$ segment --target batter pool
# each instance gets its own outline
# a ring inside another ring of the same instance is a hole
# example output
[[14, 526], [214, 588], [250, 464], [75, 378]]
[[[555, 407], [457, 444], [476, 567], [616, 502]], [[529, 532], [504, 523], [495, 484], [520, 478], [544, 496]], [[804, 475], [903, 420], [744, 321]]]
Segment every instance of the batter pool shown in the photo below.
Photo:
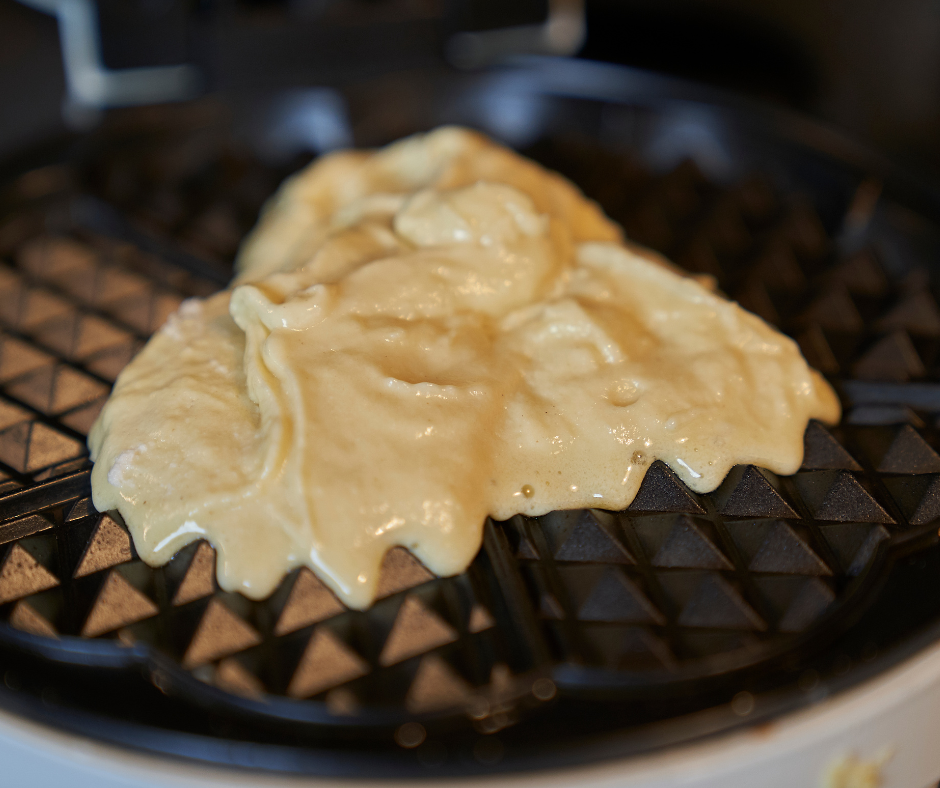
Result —
[[343, 152], [324, 157], [285, 183], [243, 246], [232, 287], [206, 300], [187, 300], [122, 373], [90, 436], [93, 498], [96, 509], [120, 511], [143, 561], [158, 566], [192, 540], [205, 538], [218, 550], [217, 578], [224, 589], [263, 599], [294, 566], [307, 565], [350, 607], [365, 608], [373, 601], [383, 555], [394, 545], [404, 546], [441, 577], [464, 571], [480, 547], [485, 519], [584, 507], [619, 510], [630, 504], [650, 463], [661, 459], [695, 492], [712, 491], [735, 464], [752, 463], [786, 475], [798, 470], [808, 419], [836, 422], [841, 414], [835, 393], [806, 363], [793, 341], [654, 255], [623, 242], [620, 230], [566, 180], [468, 130], [444, 128], [398, 142], [378, 152]]

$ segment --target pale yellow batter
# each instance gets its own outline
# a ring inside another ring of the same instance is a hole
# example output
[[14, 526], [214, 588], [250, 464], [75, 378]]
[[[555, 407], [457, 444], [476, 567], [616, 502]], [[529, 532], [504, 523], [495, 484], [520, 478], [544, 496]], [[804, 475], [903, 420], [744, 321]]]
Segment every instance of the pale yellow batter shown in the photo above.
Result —
[[244, 246], [234, 287], [204, 301], [188, 300], [124, 371], [90, 436], [95, 507], [121, 511], [144, 561], [160, 565], [189, 541], [206, 537], [218, 551], [218, 578], [224, 588], [262, 599], [292, 567], [307, 564], [352, 608], [370, 605], [384, 553], [403, 544], [440, 576], [463, 571], [479, 549], [484, 519], [578, 507], [621, 509], [630, 504], [651, 461], [661, 458], [696, 492], [712, 491], [735, 463], [753, 463], [787, 475], [799, 467], [807, 419], [836, 422], [840, 409], [833, 391], [806, 364], [793, 341], [653, 256], [624, 245], [618, 229], [567, 181], [466, 130], [447, 128], [405, 140], [376, 153], [350, 152], [325, 157], [285, 184]]

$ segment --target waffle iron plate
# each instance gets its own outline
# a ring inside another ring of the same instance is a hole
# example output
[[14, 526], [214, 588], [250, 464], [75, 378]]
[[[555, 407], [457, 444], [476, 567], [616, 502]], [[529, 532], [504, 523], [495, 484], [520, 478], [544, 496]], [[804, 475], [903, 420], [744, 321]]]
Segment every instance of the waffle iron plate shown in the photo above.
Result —
[[11, 162], [0, 201], [0, 706], [42, 722], [121, 745], [210, 762], [318, 775], [428, 777], [570, 765], [647, 752], [775, 718], [875, 676], [933, 642], [940, 634], [940, 313], [936, 273], [938, 199], [932, 187], [804, 119], [740, 103], [678, 82], [615, 67], [547, 59], [460, 81], [441, 76], [408, 82], [420, 109], [389, 121], [388, 108], [401, 97], [388, 83], [347, 91], [357, 143], [370, 145], [447, 121], [480, 126], [573, 180], [637, 241], [661, 251], [691, 271], [714, 276], [724, 292], [798, 340], [808, 360], [831, 378], [846, 412], [838, 428], [809, 425], [803, 469], [788, 478], [751, 466], [737, 467], [711, 495], [694, 495], [661, 462], [652, 465], [636, 499], [626, 511], [581, 510], [486, 524], [483, 549], [466, 573], [437, 579], [402, 548], [386, 556], [378, 602], [365, 612], [347, 610], [307, 569], [292, 572], [268, 601], [254, 602], [216, 587], [212, 547], [203, 541], [185, 548], [163, 569], [143, 565], [119, 516], [93, 510], [84, 438], [120, 370], [182, 300], [224, 287], [234, 253], [263, 201], [297, 162], [272, 164], [251, 149], [232, 104], [222, 100], [114, 114], [99, 130]]

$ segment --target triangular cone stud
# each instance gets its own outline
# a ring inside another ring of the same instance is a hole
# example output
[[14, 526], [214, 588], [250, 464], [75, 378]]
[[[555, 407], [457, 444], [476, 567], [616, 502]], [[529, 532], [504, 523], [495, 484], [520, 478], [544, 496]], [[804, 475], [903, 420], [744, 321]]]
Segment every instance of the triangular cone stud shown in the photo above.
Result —
[[41, 422], [34, 422], [30, 434], [25, 469], [28, 474], [40, 469], [81, 456], [85, 453], [85, 448], [82, 443]]
[[100, 591], [81, 631], [82, 637], [95, 637], [150, 617], [157, 614], [158, 609], [155, 603], [131, 585], [118, 570], [111, 570]]
[[734, 467], [714, 495], [718, 505], [719, 513], [728, 518], [758, 518], [771, 517], [798, 518], [799, 516], [775, 488], [761, 470], [753, 465]]
[[14, 544], [7, 555], [0, 570], [0, 603], [5, 603], [58, 586], [60, 581], [19, 544]]
[[910, 474], [940, 473], [940, 457], [920, 435], [909, 425], [904, 425], [898, 432], [891, 444], [878, 464], [877, 470], [881, 473]]
[[283, 635], [342, 613], [346, 609], [330, 589], [325, 586], [307, 567], [303, 567], [299, 572], [275, 628], [275, 635]]
[[709, 573], [704, 578], [682, 611], [678, 622], [680, 626], [730, 629], [763, 630], [767, 627], [761, 618], [730, 584], [717, 574]]
[[883, 538], [887, 538], [888, 534], [884, 526], [849, 522], [851, 523], [831, 524], [820, 528], [821, 533], [827, 542], [834, 557], [847, 574], [852, 575], [856, 557], [862, 552], [870, 556], [871, 550], [861, 550], [872, 538], [874, 532], [876, 541]]
[[214, 579], [215, 575], [216, 555], [214, 550], [208, 542], [202, 541], [197, 548], [173, 597], [172, 604], [178, 606], [212, 595], [215, 590]]
[[7, 385], [7, 389], [13, 397], [32, 406], [41, 411], [47, 413], [51, 411], [51, 400], [53, 392], [53, 386], [56, 368], [54, 364], [49, 364]]
[[84, 552], [74, 572], [74, 577], [79, 578], [133, 560], [130, 536], [128, 532], [123, 528], [108, 515], [103, 515], [96, 526], [87, 544]]
[[[753, 219], [769, 218], [777, 206], [775, 188], [764, 177], [751, 175], [739, 182], [734, 192], [745, 215]], [[783, 243], [784, 248], [789, 250], [789, 244]]]
[[662, 615], [652, 604], [643, 593], [622, 571], [612, 567], [605, 570], [579, 609], [577, 618], [588, 621], [601, 621], [664, 624], [665, 620]]
[[808, 323], [814, 323], [825, 329], [846, 332], [855, 332], [864, 330], [864, 322], [848, 292], [844, 287], [838, 286], [814, 300], [802, 317]]
[[513, 675], [511, 669], [504, 663], [496, 663], [491, 667], [489, 681], [491, 694], [498, 696], [505, 696], [512, 692], [514, 685]]
[[82, 498], [77, 501], [69, 510], [65, 520], [68, 523], [81, 519], [94, 513], [95, 511], [92, 502], [90, 498]]
[[919, 290], [906, 297], [878, 321], [877, 326], [879, 330], [888, 331], [898, 329], [902, 329], [914, 335], [929, 337], [940, 337], [940, 311], [933, 297], [925, 290]]
[[328, 710], [332, 715], [346, 717], [353, 716], [358, 713], [360, 706], [359, 702], [355, 694], [345, 687], [339, 687], [328, 692], [325, 699]]
[[661, 568], [733, 569], [733, 565], [730, 562], [692, 517], [683, 515], [677, 518], [673, 526], [651, 562], [653, 566]]
[[549, 593], [545, 593], [540, 597], [539, 614], [541, 618], [552, 620], [563, 620], [565, 616], [564, 610], [555, 596]]
[[426, 607], [417, 596], [409, 595], [405, 599], [399, 610], [392, 628], [386, 640], [379, 658], [380, 665], [386, 666], [400, 662], [408, 658], [456, 640], [457, 632], [435, 613]]
[[[822, 521], [841, 522], [857, 522], [894, 523], [893, 519], [858, 481], [854, 476], [844, 471], [832, 472], [823, 471], [816, 474], [806, 474], [798, 479], [804, 499], [809, 505], [815, 518]], [[817, 484], [821, 482], [830, 481], [828, 488], [824, 489]]]
[[885, 477], [883, 481], [894, 499], [901, 507], [910, 524], [915, 526], [924, 525], [940, 518], [940, 476], [933, 474], [915, 475]]
[[824, 583], [816, 578], [812, 578], [806, 582], [790, 604], [779, 625], [780, 630], [784, 632], [798, 632], [803, 631], [816, 621], [835, 599], [833, 591]]
[[151, 334], [152, 292], [147, 291], [136, 296], [118, 300], [108, 305], [108, 310], [122, 322], [130, 325], [142, 333]]
[[376, 595], [376, 600], [381, 599], [401, 591], [409, 589], [434, 579], [434, 575], [409, 552], [401, 547], [394, 547], [386, 553], [380, 571]]
[[30, 290], [26, 299], [25, 310], [21, 317], [20, 328], [33, 328], [57, 318], [62, 318], [75, 313], [75, 307], [66, 300], [40, 287], [35, 287]]
[[804, 356], [811, 366], [824, 373], [835, 374], [840, 371], [840, 365], [830, 344], [822, 328], [818, 325], [813, 324], [795, 336]]
[[75, 348], [75, 358], [83, 360], [96, 353], [126, 344], [132, 340], [132, 335], [95, 316], [87, 315], [79, 318]]
[[794, 574], [816, 576], [831, 576], [831, 571], [806, 542], [786, 522], [778, 521], [771, 528], [749, 565], [749, 571], [760, 573]]
[[318, 627], [312, 635], [296, 668], [288, 689], [288, 694], [296, 698], [306, 698], [364, 675], [368, 672], [368, 665], [326, 627]]
[[802, 466], [802, 470], [821, 470], [836, 469], [860, 471], [861, 467], [839, 442], [817, 421], [810, 421], [804, 436], [804, 456]]
[[480, 604], [476, 604], [472, 607], [467, 626], [468, 631], [472, 633], [478, 633], [491, 628], [495, 625], [495, 621], [489, 611]]
[[114, 381], [120, 372], [136, 354], [137, 342], [131, 341], [121, 346], [115, 347], [99, 352], [84, 362], [86, 367], [91, 371], [110, 381]]
[[725, 277], [712, 246], [706, 238], [699, 236], [694, 238], [686, 245], [684, 250], [677, 262], [686, 270], [702, 274], [709, 274], [719, 281]]
[[16, 604], [9, 618], [10, 625], [17, 629], [36, 635], [57, 638], [58, 634], [54, 626], [43, 616], [25, 601], [21, 600]]
[[910, 338], [906, 332], [898, 330], [876, 342], [854, 365], [853, 372], [856, 377], [865, 380], [903, 382], [921, 377], [925, 374], [925, 368]]
[[787, 210], [787, 214], [782, 227], [788, 241], [798, 253], [812, 260], [819, 260], [829, 249], [830, 241], [818, 214], [808, 202], [803, 202], [792, 205]]
[[629, 552], [589, 511], [585, 511], [578, 519], [576, 524], [555, 554], [556, 561], [566, 561], [635, 564], [633, 557]]
[[669, 667], [675, 664], [675, 658], [666, 643], [646, 629], [641, 627], [631, 627], [615, 645], [613, 656], [617, 667], [622, 670], [644, 670], [655, 669], [661, 666]]
[[663, 462], [657, 460], [649, 467], [636, 496], [628, 508], [630, 512], [650, 512], [703, 514], [704, 510], [690, 492], [668, 468]]
[[773, 325], [780, 325], [780, 318], [767, 289], [759, 277], [754, 276], [748, 279], [742, 287], [738, 289], [734, 296], [736, 301], [744, 308], [762, 318], [767, 322]]
[[521, 535], [519, 541], [518, 546], [516, 550], [515, 557], [521, 560], [538, 560], [539, 556], [530, 541], [525, 535]]
[[5, 338], [0, 349], [0, 380], [5, 381], [13, 379], [47, 365], [51, 367], [54, 360], [51, 356], [21, 341], [11, 338]]
[[427, 655], [422, 659], [415, 677], [408, 691], [405, 702], [406, 708], [413, 713], [426, 713], [464, 706], [471, 698], [470, 686], [460, 677], [441, 659], [435, 655]]
[[[150, 285], [145, 279], [118, 267], [104, 267], [99, 270], [96, 285], [96, 291], [92, 296], [101, 304], [128, 298], [143, 296], [147, 297], [137, 306], [142, 307], [144, 313], [149, 313]], [[144, 314], [137, 317], [137, 322], [142, 323], [148, 319], [148, 314]]]
[[940, 477], [938, 477], [931, 482], [923, 497], [910, 517], [910, 523], [913, 525], [922, 525], [933, 521], [940, 517]]
[[25, 422], [9, 428], [0, 433], [0, 460], [10, 466], [22, 472], [26, 472], [27, 462], [27, 453], [31, 431], [33, 426], [33, 422]]
[[87, 403], [97, 398], [107, 395], [108, 387], [100, 382], [66, 366], [60, 366], [57, 372], [51, 405], [52, 410], [57, 413], [65, 411]]
[[788, 246], [781, 244], [774, 244], [763, 253], [753, 270], [773, 290], [797, 294], [802, 293], [806, 287], [806, 278], [792, 250]]
[[202, 617], [184, 656], [182, 664], [187, 669], [198, 666], [246, 649], [259, 643], [261, 639], [257, 632], [248, 624], [217, 599], [212, 599]]
[[833, 280], [841, 283], [854, 293], [876, 297], [883, 295], [887, 289], [888, 285], [887, 279], [878, 262], [870, 252], [863, 251], [849, 258], [837, 266], [833, 273]]
[[215, 685], [229, 692], [251, 698], [261, 697], [264, 693], [264, 687], [259, 679], [232, 657], [221, 661], [215, 671]]

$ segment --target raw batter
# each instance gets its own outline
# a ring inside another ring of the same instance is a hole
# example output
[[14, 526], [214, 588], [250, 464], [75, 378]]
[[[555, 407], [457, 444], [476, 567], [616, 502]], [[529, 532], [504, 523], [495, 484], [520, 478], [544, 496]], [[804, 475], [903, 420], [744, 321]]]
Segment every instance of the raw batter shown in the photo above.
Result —
[[439, 576], [462, 572], [479, 549], [484, 520], [584, 506], [620, 510], [631, 502], [650, 463], [660, 458], [698, 493], [713, 490], [734, 464], [751, 463], [788, 475], [800, 466], [807, 419], [837, 422], [839, 403], [829, 386], [807, 366], [794, 342], [661, 260], [623, 244], [618, 228], [566, 181], [469, 131], [447, 128], [405, 140], [376, 153], [352, 152], [325, 157], [286, 183], [244, 245], [234, 286], [204, 301], [188, 300], [121, 375], [91, 435], [94, 504], [100, 511], [119, 509], [145, 562], [161, 565], [189, 541], [206, 537], [218, 551], [218, 582], [255, 599], [268, 595], [289, 569], [306, 563], [352, 608], [371, 604], [382, 559], [389, 547], [403, 544]]

